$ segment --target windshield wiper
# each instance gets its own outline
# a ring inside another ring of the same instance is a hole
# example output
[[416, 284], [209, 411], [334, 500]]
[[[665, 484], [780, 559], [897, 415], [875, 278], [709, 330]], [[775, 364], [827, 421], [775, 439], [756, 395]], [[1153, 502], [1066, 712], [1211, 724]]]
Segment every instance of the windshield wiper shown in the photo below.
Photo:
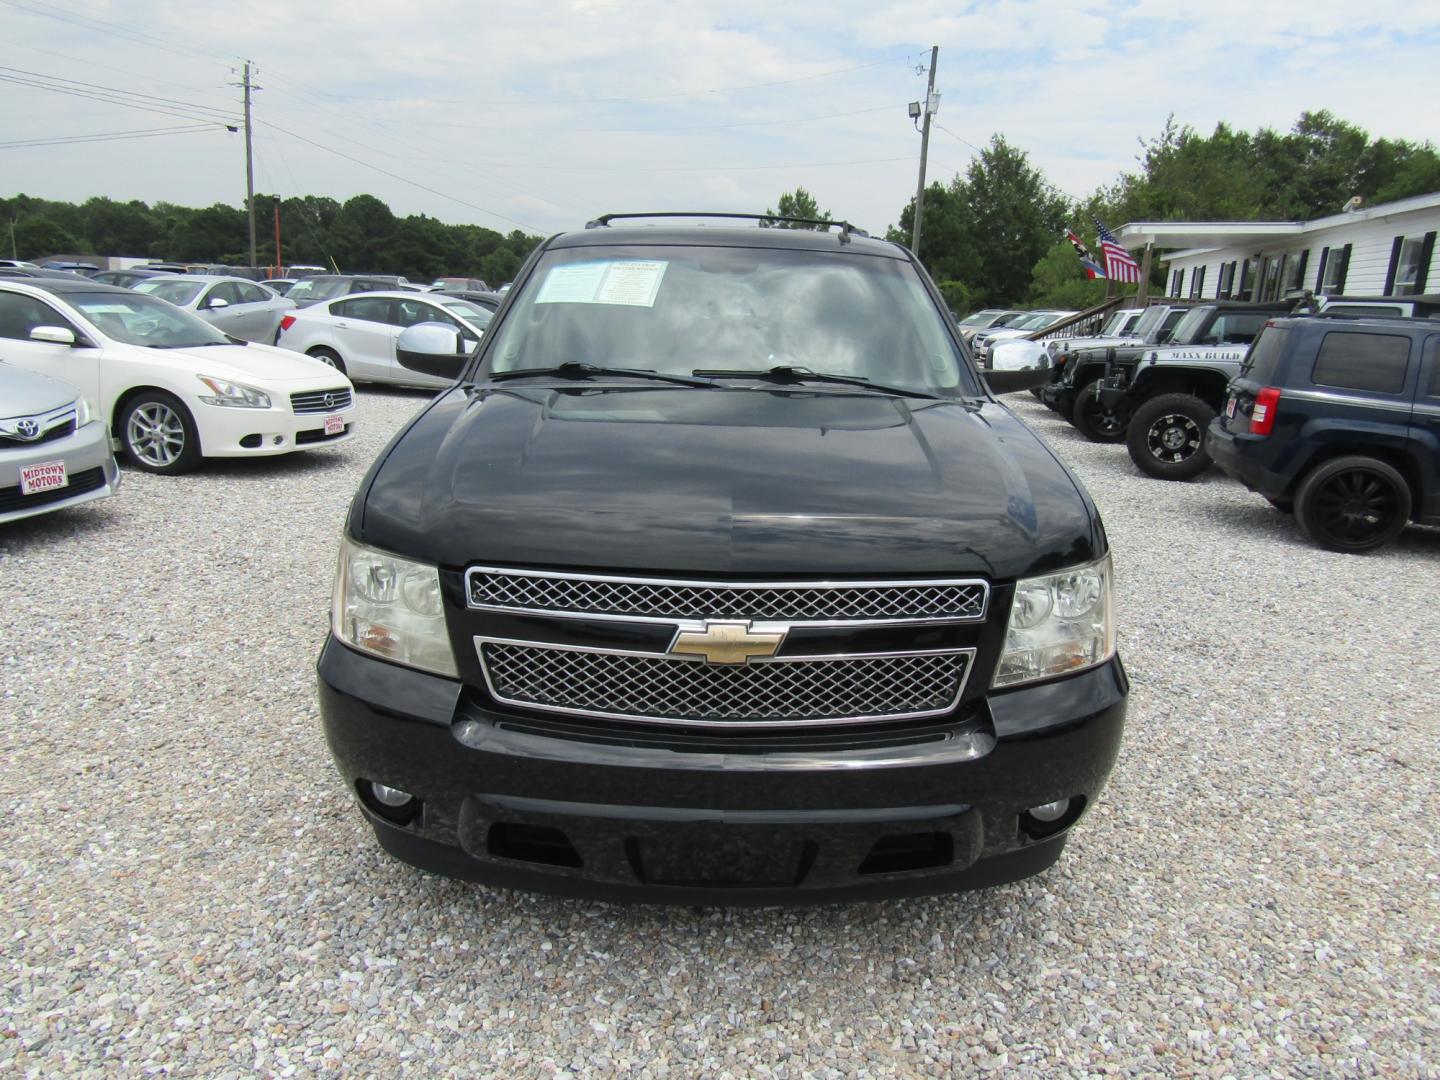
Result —
[[492, 382], [525, 377], [547, 376], [568, 379], [582, 379], [601, 376], [620, 376], [646, 379], [688, 386], [710, 387], [714, 384], [704, 379], [658, 372], [652, 369], [638, 369], [602, 366], [581, 362], [567, 362], [553, 367], [522, 369], [491, 373], [487, 376]]
[[747, 370], [741, 369], [701, 369], [691, 372], [695, 376], [705, 378], [748, 378], [785, 383], [819, 382], [853, 386], [899, 396], [932, 400], [941, 400], [940, 395], [881, 383], [861, 377], [832, 373], [816, 372], [804, 367], [784, 365], [762, 369]]

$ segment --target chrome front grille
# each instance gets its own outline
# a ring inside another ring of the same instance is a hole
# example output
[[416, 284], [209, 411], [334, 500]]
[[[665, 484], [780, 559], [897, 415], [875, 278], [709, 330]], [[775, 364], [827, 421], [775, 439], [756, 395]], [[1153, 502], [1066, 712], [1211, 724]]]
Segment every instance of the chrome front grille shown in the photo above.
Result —
[[662, 656], [511, 641], [481, 640], [480, 653], [491, 695], [503, 703], [538, 709], [628, 720], [755, 727], [881, 720], [939, 715], [957, 706], [974, 650], [816, 658], [777, 658], [737, 665], [716, 665]]
[[78, 418], [77, 405], [72, 403], [52, 411], [31, 416], [11, 417], [0, 421], [0, 444], [26, 446], [57, 440], [68, 436], [76, 430]]
[[297, 415], [335, 412], [349, 407], [352, 403], [352, 393], [347, 387], [334, 389], [296, 393], [290, 395], [292, 410]]
[[792, 582], [738, 583], [546, 573], [484, 567], [470, 568], [465, 579], [471, 608], [631, 617], [654, 620], [701, 619], [750, 619], [806, 623], [945, 621], [979, 621], [985, 617], [989, 586], [982, 580], [855, 582]]

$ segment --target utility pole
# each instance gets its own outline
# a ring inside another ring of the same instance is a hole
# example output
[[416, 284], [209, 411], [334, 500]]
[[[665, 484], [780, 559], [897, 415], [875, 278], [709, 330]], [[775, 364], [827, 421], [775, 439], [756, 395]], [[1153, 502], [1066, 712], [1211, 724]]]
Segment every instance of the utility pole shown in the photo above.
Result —
[[247, 60], [244, 64], [243, 73], [244, 107], [244, 123], [246, 162], [247, 205], [249, 240], [249, 265], [253, 267], [256, 263], [256, 229], [254, 199], [252, 125], [251, 111], [252, 101], [251, 62]]
[[926, 98], [922, 109], [924, 117], [922, 139], [922, 147], [914, 212], [913, 232], [911, 249], [918, 259], [921, 237], [926, 169], [932, 115], [938, 108], [934, 92], [936, 69], [938, 61], [938, 45], [932, 47]]

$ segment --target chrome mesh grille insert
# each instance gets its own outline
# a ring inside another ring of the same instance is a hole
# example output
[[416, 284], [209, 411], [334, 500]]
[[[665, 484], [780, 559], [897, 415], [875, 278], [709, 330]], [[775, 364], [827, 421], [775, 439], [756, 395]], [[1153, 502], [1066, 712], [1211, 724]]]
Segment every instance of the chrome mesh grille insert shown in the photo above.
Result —
[[344, 388], [290, 394], [292, 410], [296, 415], [307, 414], [326, 413], [349, 408], [352, 402], [351, 390]]
[[962, 621], [984, 618], [989, 587], [982, 581], [843, 583], [823, 586], [809, 583], [765, 585], [525, 574], [490, 568], [471, 568], [466, 578], [470, 606], [674, 619], [751, 619], [795, 622], [940, 619]]
[[971, 655], [969, 651], [905, 655], [848, 656], [843, 658], [770, 660], [743, 665], [714, 665], [665, 657], [484, 641], [479, 649], [493, 696], [508, 704], [626, 719], [724, 724], [755, 724], [890, 719], [937, 714], [952, 709], [958, 700]]

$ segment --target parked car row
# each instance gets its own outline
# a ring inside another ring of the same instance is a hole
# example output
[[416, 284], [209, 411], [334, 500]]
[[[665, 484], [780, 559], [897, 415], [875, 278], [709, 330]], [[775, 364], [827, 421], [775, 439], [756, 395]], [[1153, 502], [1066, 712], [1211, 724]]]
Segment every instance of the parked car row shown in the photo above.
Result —
[[[1189, 308], [1165, 337], [1176, 310], [1161, 303], [1146, 310], [1135, 329], [1149, 327], [1140, 342], [1073, 341], [1050, 353], [1052, 376], [1038, 397], [1094, 442], [1125, 442], [1131, 460], [1142, 471], [1161, 480], [1185, 480], [1199, 475], [1217, 463], [1282, 509], [1294, 510], [1304, 535], [1333, 550], [1364, 551], [1392, 540], [1408, 521], [1440, 522], [1440, 379], [1435, 356], [1440, 349], [1440, 297], [1336, 297], [1318, 304], [1214, 302]], [[996, 362], [1011, 365], [1029, 358], [1039, 343], [1005, 344]], [[1283, 411], [1288, 422], [1276, 429], [1276, 416]]]
[[[343, 442], [354, 434], [354, 387], [343, 373], [315, 359], [234, 336], [159, 296], [78, 278], [0, 279], [0, 522], [115, 493], [118, 483], [112, 451], [121, 450], [136, 469], [174, 475], [194, 467], [202, 458], [271, 456]], [[191, 305], [218, 285], [199, 278]], [[163, 287], [175, 278], [154, 278], [146, 284]], [[228, 305], [219, 305], [206, 314], [222, 314]]]

